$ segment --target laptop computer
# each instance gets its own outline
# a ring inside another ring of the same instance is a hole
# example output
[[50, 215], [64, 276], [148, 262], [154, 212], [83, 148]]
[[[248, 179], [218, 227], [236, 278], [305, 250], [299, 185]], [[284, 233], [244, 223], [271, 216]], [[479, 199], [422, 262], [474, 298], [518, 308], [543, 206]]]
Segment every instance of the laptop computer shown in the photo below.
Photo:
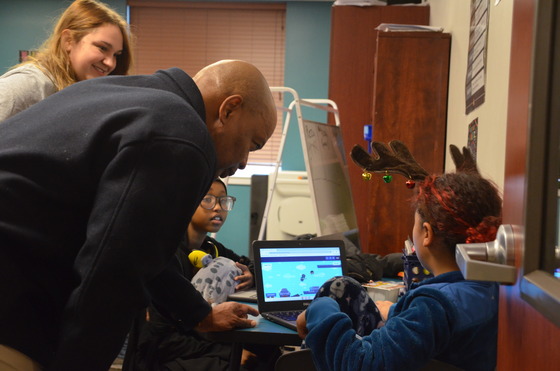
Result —
[[253, 248], [258, 309], [262, 317], [296, 331], [296, 317], [309, 305], [324, 282], [333, 277], [344, 275], [346, 271], [344, 242], [340, 240], [293, 240], [271, 241], [253, 241]]
[[237, 291], [229, 295], [228, 296], [228, 300], [237, 301], [248, 302], [253, 303], [257, 303], [257, 296], [256, 289], [248, 289], [250, 290]]

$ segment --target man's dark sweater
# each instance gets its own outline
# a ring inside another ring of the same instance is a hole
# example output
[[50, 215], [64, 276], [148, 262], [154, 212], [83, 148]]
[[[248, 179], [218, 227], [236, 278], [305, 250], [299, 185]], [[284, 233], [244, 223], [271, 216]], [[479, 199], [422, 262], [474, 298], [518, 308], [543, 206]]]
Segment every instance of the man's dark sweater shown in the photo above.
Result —
[[106, 77], [76, 83], [2, 123], [0, 127], [0, 312], [0, 343], [18, 350], [50, 369], [107, 370], [120, 349], [135, 314], [148, 303], [149, 297], [167, 305], [168, 312], [191, 328], [209, 313], [210, 308], [194, 288], [174, 270], [167, 268], [193, 213], [209, 187], [216, 171], [215, 149], [205, 125], [205, 109], [201, 95], [193, 80], [179, 69], [170, 69], [145, 76]]

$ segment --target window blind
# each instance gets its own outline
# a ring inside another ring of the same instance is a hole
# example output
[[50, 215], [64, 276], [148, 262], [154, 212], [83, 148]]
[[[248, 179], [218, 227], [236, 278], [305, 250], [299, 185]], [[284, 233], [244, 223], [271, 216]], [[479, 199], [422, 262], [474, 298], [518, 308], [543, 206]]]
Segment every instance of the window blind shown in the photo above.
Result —
[[[131, 29], [135, 37], [135, 74], [150, 74], [161, 68], [179, 67], [192, 76], [204, 66], [223, 59], [241, 59], [254, 64], [262, 72], [270, 86], [284, 86], [285, 23], [285, 4], [244, 3], [158, 2], [156, 1], [129, 1]], [[262, 150], [250, 153], [249, 164], [276, 163], [282, 132], [282, 114], [279, 109], [278, 122], [275, 132]], [[282, 94], [274, 93], [277, 106], [282, 107]]]

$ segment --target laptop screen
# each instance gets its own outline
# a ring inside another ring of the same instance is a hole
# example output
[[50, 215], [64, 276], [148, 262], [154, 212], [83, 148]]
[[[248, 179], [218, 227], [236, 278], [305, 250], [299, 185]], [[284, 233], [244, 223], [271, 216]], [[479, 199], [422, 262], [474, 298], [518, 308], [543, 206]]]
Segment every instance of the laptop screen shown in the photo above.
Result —
[[261, 266], [265, 302], [293, 300], [312, 300], [322, 284], [330, 278], [342, 275], [340, 249], [336, 247], [329, 247], [311, 248], [304, 247], [300, 248], [273, 248], [261, 249]]
[[[302, 241], [292, 240], [290, 241], [256, 241], [255, 257], [257, 288], [259, 299], [259, 306], [267, 303], [310, 302], [324, 282], [335, 276], [342, 276], [345, 272], [343, 268], [344, 260], [344, 246], [342, 241], [314, 240], [306, 240]], [[304, 306], [301, 303], [297, 306]]]

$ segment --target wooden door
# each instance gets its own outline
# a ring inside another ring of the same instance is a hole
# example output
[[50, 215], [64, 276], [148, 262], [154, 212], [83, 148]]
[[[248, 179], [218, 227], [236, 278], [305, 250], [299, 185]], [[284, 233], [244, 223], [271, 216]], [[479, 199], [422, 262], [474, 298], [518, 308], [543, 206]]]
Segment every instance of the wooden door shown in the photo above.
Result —
[[[447, 121], [447, 99], [451, 37], [450, 33], [434, 32], [380, 32], [377, 37], [372, 122], [374, 140], [386, 143], [392, 140], [399, 140], [405, 143], [420, 165], [430, 173], [442, 173], [444, 169], [446, 125]], [[411, 233], [415, 220], [409, 203], [415, 192], [404, 185], [407, 179], [395, 175], [390, 183], [384, 183], [381, 175], [376, 175], [370, 182], [367, 234], [370, 238], [369, 245], [361, 250], [384, 255], [403, 251], [404, 242]]]
[[[504, 193], [504, 223], [528, 228], [526, 213], [528, 206], [526, 198], [529, 169], [525, 160], [528, 149], [529, 129], [529, 118], [532, 114], [529, 110], [531, 78], [534, 20], [539, 2], [535, 0], [515, 0], [513, 18], [512, 41], [512, 49], [510, 69], [505, 182]], [[527, 254], [525, 244], [516, 239], [515, 244], [515, 263], [518, 268], [518, 276], [517, 284], [512, 286], [501, 286], [500, 295], [500, 302], [498, 348], [498, 370], [560, 370], [560, 328], [539, 311], [525, 301], [521, 294], [523, 280], [526, 274]], [[525, 229], [525, 237], [529, 233]]]

